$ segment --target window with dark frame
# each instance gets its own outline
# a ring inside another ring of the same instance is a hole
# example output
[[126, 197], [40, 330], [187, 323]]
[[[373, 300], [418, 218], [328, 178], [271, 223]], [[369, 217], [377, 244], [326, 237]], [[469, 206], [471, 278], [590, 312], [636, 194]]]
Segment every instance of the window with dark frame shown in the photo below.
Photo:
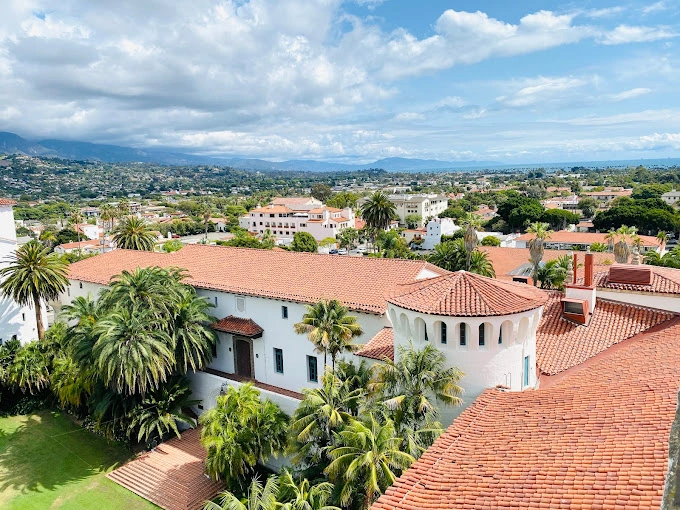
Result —
[[485, 326], [484, 324], [480, 324], [479, 329], [479, 346], [485, 346]]
[[211, 345], [212, 358], [217, 358], [217, 344], [218, 343], [214, 342]]
[[460, 342], [459, 342], [461, 346], [466, 346], [466, 325], [462, 322], [459, 327], [460, 335]]
[[283, 374], [284, 372], [283, 357], [283, 353], [282, 349], [278, 348], [274, 348], [275, 366], [275, 371], [278, 373]]
[[440, 333], [441, 331], [441, 342], [442, 344], [446, 344], [447, 342], [447, 328], [446, 324], [442, 323], [441, 326]]
[[313, 382], [318, 382], [318, 359], [314, 356], [307, 356], [308, 381]]
[[288, 319], [288, 307], [286, 306], [282, 306], [281, 308], [282, 318], [284, 319]]
[[499, 331], [498, 344], [502, 344], [503, 340], [503, 327], [502, 324]]

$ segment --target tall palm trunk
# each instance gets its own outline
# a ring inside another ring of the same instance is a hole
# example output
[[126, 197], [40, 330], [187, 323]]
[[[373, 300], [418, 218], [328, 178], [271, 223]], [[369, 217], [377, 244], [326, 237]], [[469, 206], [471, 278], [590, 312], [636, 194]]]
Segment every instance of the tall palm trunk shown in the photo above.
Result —
[[466, 271], [470, 270], [472, 252], [476, 248], [478, 240], [476, 231], [474, 227], [471, 225], [467, 227], [467, 228], [464, 234], [464, 238], [466, 253]]
[[33, 298], [36, 317], [36, 321], [38, 336], [38, 340], [43, 340], [44, 336], [44, 327], [42, 317], [42, 307], [39, 294], [33, 292]]
[[621, 240], [614, 245], [614, 249], [615, 261], [618, 263], [624, 263], [622, 264], [628, 263], [628, 259], [630, 255], [630, 249], [628, 245], [625, 240]]

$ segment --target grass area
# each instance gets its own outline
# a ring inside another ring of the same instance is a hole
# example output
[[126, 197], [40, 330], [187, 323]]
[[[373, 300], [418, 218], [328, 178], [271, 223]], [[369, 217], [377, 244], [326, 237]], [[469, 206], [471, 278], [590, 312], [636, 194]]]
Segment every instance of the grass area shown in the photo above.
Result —
[[131, 457], [131, 453], [120, 444], [109, 442], [76, 425], [64, 413], [44, 411], [28, 416], [14, 416], [0, 419], [0, 507], [4, 510], [36, 510], [40, 509], [83, 510], [151, 510], [157, 507], [106, 478], [104, 474], [119, 466]]

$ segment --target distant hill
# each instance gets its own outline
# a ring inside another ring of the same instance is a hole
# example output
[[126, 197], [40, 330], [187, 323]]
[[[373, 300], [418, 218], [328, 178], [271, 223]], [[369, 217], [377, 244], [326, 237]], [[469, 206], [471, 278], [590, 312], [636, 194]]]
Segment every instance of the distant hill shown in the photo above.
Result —
[[497, 162], [472, 161], [456, 162], [433, 160], [398, 158], [388, 158], [361, 165], [325, 162], [313, 160], [294, 160], [279, 162], [273, 162], [260, 159], [244, 158], [230, 158], [188, 154], [173, 150], [133, 148], [121, 146], [91, 143], [87, 142], [50, 139], [31, 141], [9, 132], [0, 132], [0, 153], [21, 154], [36, 156], [57, 157], [66, 159], [99, 161], [111, 163], [140, 162], [176, 165], [202, 164], [228, 166], [239, 169], [256, 171], [287, 170], [323, 172], [360, 170], [370, 168], [380, 168], [387, 171], [399, 172], [478, 168], [488, 165], [497, 165]]

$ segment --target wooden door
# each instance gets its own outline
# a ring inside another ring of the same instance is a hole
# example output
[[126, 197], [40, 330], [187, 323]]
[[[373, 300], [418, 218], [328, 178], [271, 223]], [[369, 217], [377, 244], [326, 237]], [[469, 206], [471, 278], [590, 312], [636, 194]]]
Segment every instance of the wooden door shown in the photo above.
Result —
[[246, 377], [253, 378], [252, 367], [252, 360], [251, 345], [249, 341], [239, 338], [234, 338], [235, 346], [235, 365], [237, 374]]

